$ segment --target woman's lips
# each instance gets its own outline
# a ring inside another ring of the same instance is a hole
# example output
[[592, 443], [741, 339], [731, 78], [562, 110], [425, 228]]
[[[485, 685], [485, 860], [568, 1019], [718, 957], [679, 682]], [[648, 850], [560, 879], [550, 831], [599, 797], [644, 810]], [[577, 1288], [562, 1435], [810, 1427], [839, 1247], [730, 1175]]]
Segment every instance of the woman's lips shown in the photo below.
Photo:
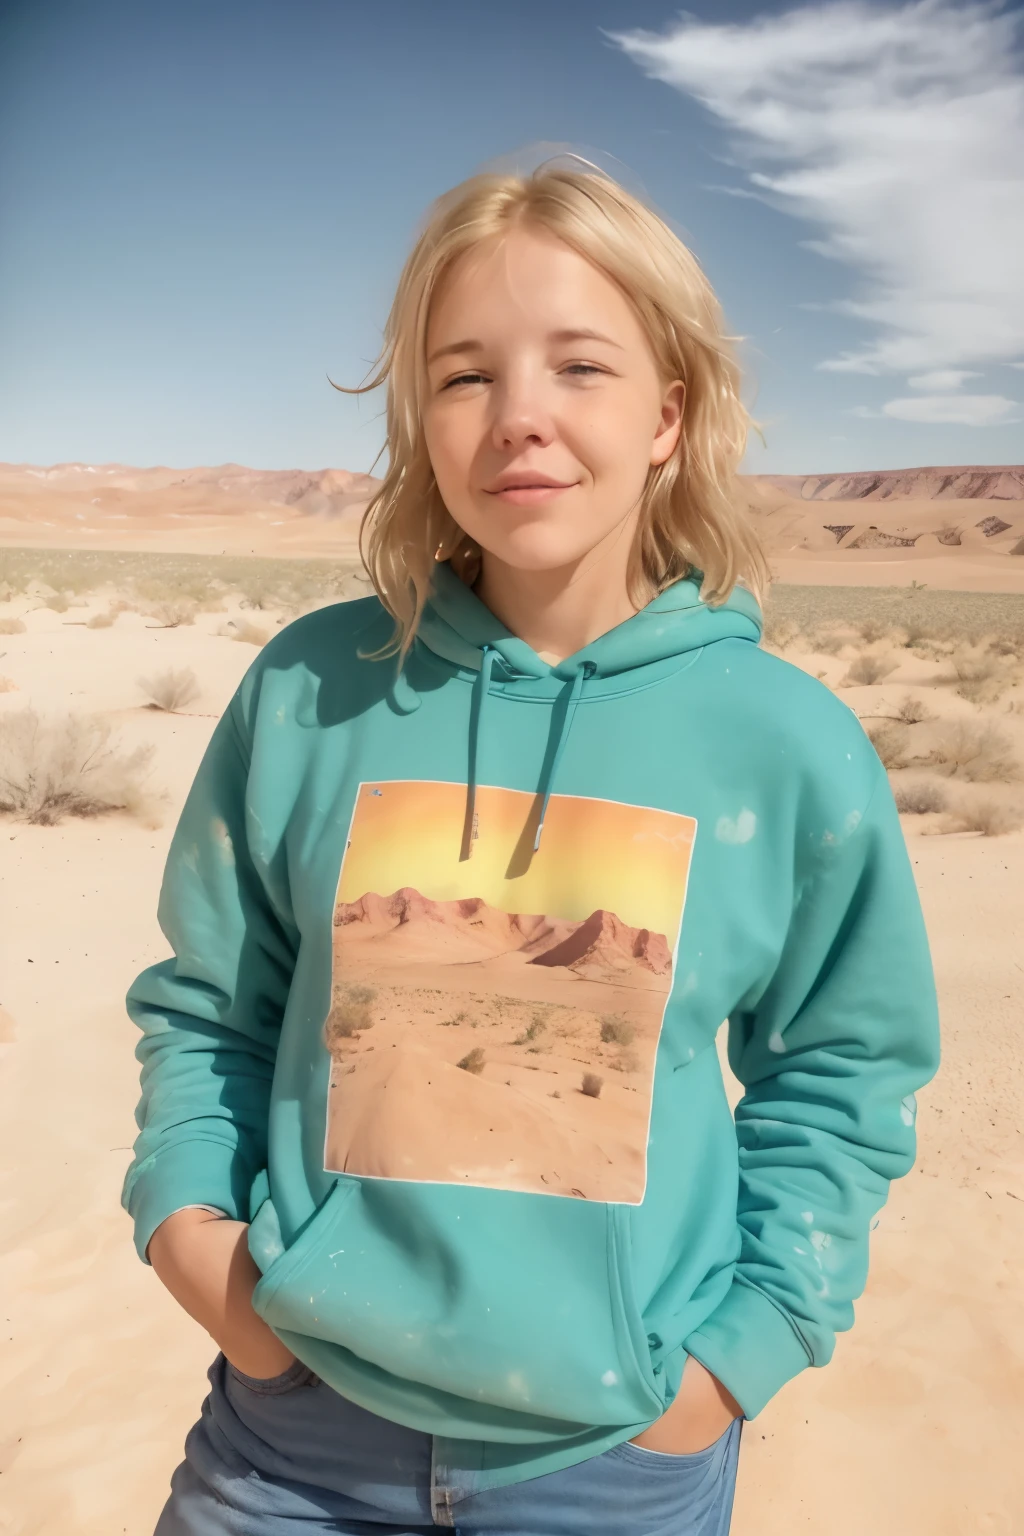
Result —
[[572, 485], [549, 486], [544, 484], [534, 486], [520, 486], [508, 487], [500, 491], [492, 493], [496, 498], [512, 504], [530, 506], [548, 501], [572, 488]]

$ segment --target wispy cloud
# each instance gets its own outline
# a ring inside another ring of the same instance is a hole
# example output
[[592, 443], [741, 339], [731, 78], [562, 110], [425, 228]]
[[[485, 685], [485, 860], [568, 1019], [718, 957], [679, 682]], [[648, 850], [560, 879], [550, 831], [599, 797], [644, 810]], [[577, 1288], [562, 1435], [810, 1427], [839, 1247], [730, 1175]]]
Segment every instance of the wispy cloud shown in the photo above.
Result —
[[966, 379], [982, 377], [977, 371], [948, 369], [936, 371], [909, 377], [907, 382], [910, 387], [916, 389], [941, 392], [959, 389]]
[[[1024, 72], [1018, 47], [1019, 9], [1007, 13], [1001, 0], [966, 3], [930, 0], [892, 6], [837, 0], [735, 23], [707, 23], [685, 14], [662, 34], [641, 30], [606, 33], [644, 72], [697, 99], [733, 133], [732, 150], [749, 183], [730, 191], [751, 196], [820, 228], [822, 236], [801, 243], [860, 274], [860, 292], [828, 306], [870, 327], [866, 345], [819, 362], [822, 369], [874, 375], [957, 370], [970, 377], [962, 365], [1011, 361], [1024, 353]], [[890, 402], [886, 412], [940, 408], [932, 398]], [[964, 412], [991, 413], [996, 396], [978, 396]], [[938, 414], [900, 419], [967, 420]]]
[[890, 400], [877, 410], [864, 406], [854, 407], [850, 413], [861, 418], [882, 419], [887, 418], [927, 425], [959, 425], [975, 427], [1010, 424], [1024, 419], [1016, 402], [999, 395], [926, 395]]

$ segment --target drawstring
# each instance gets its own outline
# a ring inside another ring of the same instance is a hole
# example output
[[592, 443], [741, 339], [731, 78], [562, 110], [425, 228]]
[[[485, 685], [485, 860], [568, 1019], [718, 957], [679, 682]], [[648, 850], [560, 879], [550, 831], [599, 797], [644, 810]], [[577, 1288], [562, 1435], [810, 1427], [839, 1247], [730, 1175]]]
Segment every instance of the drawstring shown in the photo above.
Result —
[[467, 800], [462, 847], [459, 859], [464, 860], [471, 856], [473, 843], [478, 836], [478, 819], [476, 804], [480, 739], [485, 702], [488, 696], [496, 649], [485, 643], [482, 648], [481, 665], [476, 679], [471, 706]]
[[[497, 650], [488, 644], [482, 646], [481, 665], [475, 681], [471, 710], [466, 814], [460, 860], [469, 859], [479, 832], [479, 819], [476, 807], [480, 753], [485, 705], [489, 695], [492, 673]], [[558, 770], [568, 739], [576, 709], [586, 681], [597, 669], [591, 660], [579, 664], [575, 674], [550, 766], [538, 791], [541, 795], [540, 817], [533, 847], [534, 853], [539, 850], [548, 806]]]
[[584, 683], [596, 669], [594, 662], [587, 661], [580, 664], [576, 672], [567, 706], [560, 730], [557, 744], [546, 779], [541, 787], [542, 799], [539, 822], [534, 844], [534, 853], [539, 850], [547, 810], [559, 764], [566, 745], [577, 705], [580, 699]]

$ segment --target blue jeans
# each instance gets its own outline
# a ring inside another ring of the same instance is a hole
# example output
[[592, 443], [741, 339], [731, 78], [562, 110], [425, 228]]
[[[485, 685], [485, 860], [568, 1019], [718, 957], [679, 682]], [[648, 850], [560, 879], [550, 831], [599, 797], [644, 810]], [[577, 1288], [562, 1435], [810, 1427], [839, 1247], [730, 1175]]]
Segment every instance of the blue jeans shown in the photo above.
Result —
[[433, 1437], [378, 1417], [341, 1397], [299, 1361], [275, 1379], [258, 1380], [242, 1375], [219, 1354], [208, 1373], [212, 1389], [185, 1441], [185, 1459], [171, 1475], [171, 1492], [153, 1536], [414, 1536], [449, 1529], [467, 1536], [728, 1536], [742, 1427], [740, 1418], [710, 1448], [694, 1454], [666, 1455], [625, 1442], [574, 1466], [497, 1489], [474, 1489], [473, 1474], [438, 1466], [432, 1456]]

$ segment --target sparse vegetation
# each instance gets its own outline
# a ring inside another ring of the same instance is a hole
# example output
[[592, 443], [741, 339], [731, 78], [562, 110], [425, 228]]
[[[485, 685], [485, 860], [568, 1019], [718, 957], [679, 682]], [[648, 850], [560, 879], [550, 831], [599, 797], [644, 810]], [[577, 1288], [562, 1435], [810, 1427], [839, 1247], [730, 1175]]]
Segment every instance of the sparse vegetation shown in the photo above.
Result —
[[628, 1046], [634, 1041], [636, 1032], [635, 1026], [620, 1013], [601, 1016], [600, 1027], [600, 1035], [602, 1043]]
[[17, 691], [17, 685], [11, 678], [4, 676], [0, 676], [0, 693], [4, 693]]
[[63, 613], [67, 611], [71, 605], [71, 599], [70, 595], [64, 592], [60, 592], [48, 597], [41, 606], [58, 613]]
[[530, 1023], [526, 1028], [512, 1043], [517, 1046], [531, 1043], [547, 1026], [547, 1016], [538, 1009], [533, 1015]]
[[176, 596], [147, 605], [145, 609], [147, 616], [156, 620], [158, 625], [150, 627], [174, 628], [194, 624], [199, 609], [196, 601], [182, 596]]
[[0, 714], [0, 811], [39, 825], [54, 825], [67, 816], [90, 817], [121, 810], [148, 820], [153, 815], [154, 799], [145, 786], [155, 749], [151, 744], [124, 751], [111, 739], [111, 725], [97, 716], [70, 715], [47, 722], [32, 709]]
[[1008, 663], [1004, 657], [990, 653], [973, 654], [957, 651], [950, 659], [958, 680], [955, 685], [955, 693], [973, 703], [980, 704], [995, 702], [1016, 680], [1017, 676], [1013, 662]]
[[867, 727], [867, 733], [884, 767], [890, 770], [906, 766], [910, 747], [910, 734], [907, 726], [891, 721], [884, 721]]
[[941, 785], [926, 781], [895, 785], [894, 797], [898, 813], [918, 815], [945, 811], [948, 807], [948, 794]]
[[480, 1075], [483, 1071], [486, 1060], [485, 1051], [480, 1047], [474, 1047], [457, 1063], [458, 1067], [474, 1075]]
[[841, 681], [840, 686], [870, 685], [879, 683], [896, 670], [897, 662], [890, 656], [871, 653], [864, 653], [851, 660], [847, 673]]
[[466, 1010], [460, 1010], [450, 1018], [438, 1021], [442, 1027], [458, 1026], [471, 1021]]
[[595, 1099], [599, 1097], [604, 1083], [603, 1077], [593, 1072], [585, 1072], [582, 1077], [581, 1094]]
[[149, 678], [140, 678], [136, 681], [150, 701], [147, 707], [163, 711], [172, 712], [183, 709], [198, 698], [201, 690], [198, 679], [194, 671], [187, 669], [170, 670]]
[[324, 1037], [329, 1050], [333, 1050], [339, 1042], [350, 1039], [373, 1027], [374, 1021], [370, 1006], [377, 996], [374, 988], [352, 983], [338, 991], [332, 1004], [324, 1029]]
[[904, 724], [911, 725], [924, 722], [934, 718], [934, 713], [926, 703], [919, 698], [908, 695], [897, 708], [896, 718]]
[[950, 818], [949, 831], [975, 831], [986, 837], [1004, 835], [1020, 829], [1024, 824], [1024, 812], [1020, 807], [1008, 805], [990, 800], [980, 800], [959, 805]]
[[638, 1053], [629, 1047], [624, 1047], [619, 1052], [617, 1058], [610, 1063], [613, 1070], [625, 1073], [630, 1073], [638, 1071], [642, 1063]]
[[14, 616], [0, 617], [0, 635], [12, 635], [26, 632], [26, 626], [21, 618]]
[[937, 734], [932, 750], [923, 760], [945, 775], [959, 777], [972, 782], [1012, 782], [1020, 777], [1020, 762], [1013, 756], [1011, 740], [992, 723], [956, 720], [943, 723]]

